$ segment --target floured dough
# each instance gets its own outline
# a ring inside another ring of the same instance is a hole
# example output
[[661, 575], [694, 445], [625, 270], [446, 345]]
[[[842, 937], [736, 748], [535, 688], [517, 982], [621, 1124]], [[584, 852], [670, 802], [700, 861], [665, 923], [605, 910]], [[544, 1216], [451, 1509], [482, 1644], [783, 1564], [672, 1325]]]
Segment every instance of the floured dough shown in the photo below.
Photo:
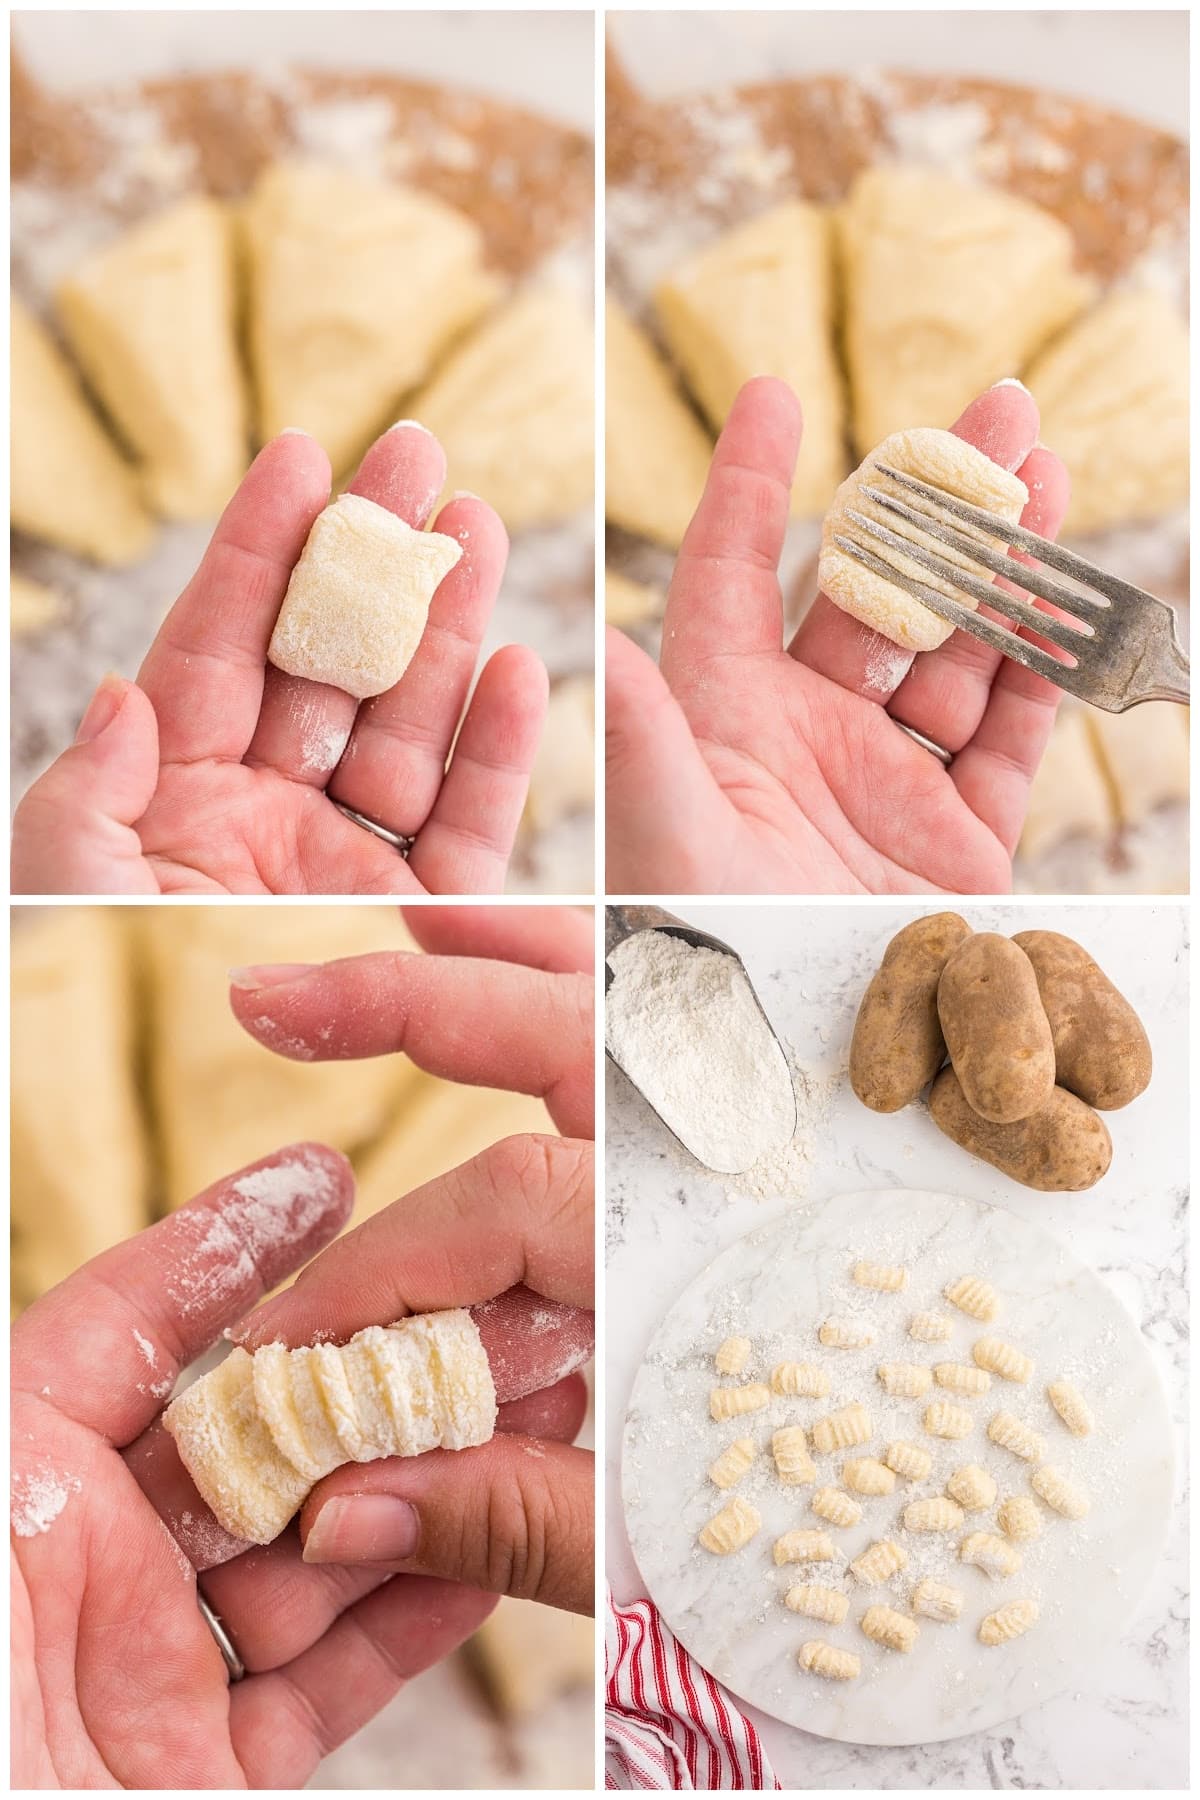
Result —
[[545, 727], [531, 777], [525, 811], [526, 822], [535, 830], [548, 830], [565, 818], [592, 806], [595, 793], [595, 725], [594, 684], [591, 676], [577, 675], [558, 681], [551, 687]]
[[9, 591], [10, 632], [13, 637], [34, 635], [59, 621], [63, 615], [64, 607], [63, 596], [56, 590], [15, 571], [10, 571]]
[[225, 1530], [252, 1543], [267, 1544], [277, 1537], [317, 1481], [344, 1463], [420, 1454], [434, 1448], [459, 1449], [487, 1442], [493, 1434], [497, 1408], [493, 1380], [478, 1332], [467, 1311], [454, 1310], [411, 1317], [389, 1327], [368, 1326], [342, 1347], [327, 1343], [291, 1350], [273, 1343], [250, 1355], [239, 1347], [171, 1404], [163, 1418], [202, 1497]]
[[41, 323], [13, 296], [11, 311], [10, 515], [13, 528], [106, 565], [121, 566], [136, 561], [149, 547], [154, 528], [140, 500], [136, 475], [120, 455], [89, 406], [75, 374]]
[[1032, 786], [1020, 847], [1021, 855], [1035, 859], [1071, 836], [1106, 839], [1113, 829], [1114, 819], [1110, 797], [1083, 709], [1063, 705]]
[[55, 303], [69, 342], [107, 413], [140, 466], [149, 503], [166, 519], [205, 520], [218, 514], [240, 481], [247, 463], [247, 428], [244, 386], [236, 347], [237, 309], [231, 217], [219, 201], [192, 196], [138, 224], [80, 265], [58, 290]]
[[[502, 1139], [525, 1132], [544, 1133], [554, 1130], [542, 1101], [500, 1089], [466, 1088], [413, 1070], [387, 1129], [356, 1162], [355, 1223], [391, 1204], [401, 1196], [470, 1159]], [[395, 1057], [377, 1060], [398, 1063], [408, 1060]], [[352, 1066], [363, 1072], [372, 1065], [361, 1063]]]
[[[914, 476], [1012, 522], [1018, 521], [1029, 496], [1023, 483], [972, 445], [946, 431], [923, 428], [897, 432], [880, 443], [838, 490], [824, 524], [818, 574], [821, 589], [842, 609], [904, 648], [920, 651], [932, 650], [952, 636], [953, 627], [900, 588], [857, 563], [833, 543], [836, 534], [860, 538], [876, 554], [925, 583], [975, 609], [977, 602], [935, 579], [919, 565], [865, 535], [846, 520], [847, 512], [857, 510], [905, 536], [917, 537], [917, 528], [860, 499], [860, 488], [869, 484], [872, 467], [879, 462]], [[932, 550], [989, 581], [989, 572], [942, 545], [933, 544]]]
[[361, 496], [347, 492], [318, 515], [291, 577], [269, 646], [268, 660], [285, 673], [333, 685], [362, 700], [384, 692], [401, 679], [419, 645], [435, 590], [461, 557], [463, 547], [448, 536], [414, 529], [389, 510]]
[[1074, 243], [1066, 228], [1042, 208], [999, 189], [971, 185], [931, 169], [893, 165], [871, 168], [859, 176], [837, 218], [845, 299], [844, 341], [853, 404], [853, 435], [860, 455], [885, 436], [914, 425], [948, 427], [974, 397], [1000, 379], [1018, 375], [1035, 351], [1085, 306], [1091, 285], [1073, 269]]
[[691, 257], [656, 289], [655, 302], [666, 342], [713, 426], [720, 429], [742, 384], [754, 375], [770, 374], [787, 381], [799, 397], [804, 413], [804, 435], [791, 499], [794, 516], [820, 516], [845, 470], [843, 390], [834, 348], [834, 283], [831, 218], [823, 209], [797, 200], [786, 202], [733, 229]]
[[610, 299], [606, 307], [605, 509], [607, 518], [622, 528], [673, 550], [678, 548], [702, 494], [712, 448], [708, 435], [687, 403], [648, 336]]
[[1041, 409], [1041, 439], [1065, 461], [1071, 477], [1071, 498], [1064, 529], [1081, 533], [1153, 519], [1187, 503], [1189, 468], [1189, 341], [1184, 319], [1162, 294], [1148, 290], [1113, 293], [1056, 339], [1031, 366], [1025, 378]]
[[426, 379], [442, 352], [497, 298], [500, 283], [484, 269], [482, 234], [469, 218], [431, 195], [374, 180], [318, 161], [275, 164], [264, 173], [243, 210], [243, 233], [249, 280], [249, 342], [257, 400], [258, 435], [265, 441], [287, 427], [305, 429], [322, 443], [337, 475], [353, 464], [378, 431], [395, 422], [402, 397]]
[[604, 580], [605, 590], [605, 616], [608, 624], [624, 628], [648, 622], [660, 616], [663, 610], [665, 597], [659, 588], [632, 580], [612, 568], [606, 568]]
[[1187, 802], [1189, 795], [1189, 738], [1186, 707], [1166, 702], [1151, 702], [1117, 715], [1090, 708], [1087, 722], [1109, 785], [1118, 819], [1124, 825], [1136, 825], [1158, 806]]
[[411, 401], [412, 412], [440, 441], [447, 455], [450, 488], [468, 490], [491, 503], [512, 532], [565, 520], [592, 501], [594, 466], [594, 340], [591, 321], [573, 295], [558, 287], [538, 287], [525, 289], [460, 344], [424, 390]]
[[595, 1626], [592, 1619], [529, 1601], [505, 1597], [469, 1642], [471, 1651], [498, 1707], [509, 1718], [524, 1719], [540, 1712], [554, 1696], [574, 1687], [593, 1686], [596, 1669]]

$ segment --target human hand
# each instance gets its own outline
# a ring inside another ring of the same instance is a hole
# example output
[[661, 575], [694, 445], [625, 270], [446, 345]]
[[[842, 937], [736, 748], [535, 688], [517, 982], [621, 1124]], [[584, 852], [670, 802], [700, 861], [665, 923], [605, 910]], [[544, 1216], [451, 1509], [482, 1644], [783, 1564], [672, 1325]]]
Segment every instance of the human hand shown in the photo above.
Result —
[[[289, 432], [265, 446], [227, 507], [195, 576], [167, 616], [134, 682], [108, 676], [90, 702], [75, 743], [31, 787], [16, 810], [12, 891], [26, 893], [475, 893], [501, 890], [545, 713], [548, 680], [539, 659], [526, 647], [507, 646], [488, 660], [455, 741], [481, 641], [503, 575], [508, 543], [498, 516], [482, 500], [459, 495], [440, 510], [435, 527], [463, 545], [463, 556], [438, 588], [418, 651], [397, 686], [362, 705], [339, 689], [286, 675], [266, 662], [267, 647], [293, 566], [331, 490], [329, 461], [312, 437]], [[424, 525], [445, 483], [446, 459], [436, 440], [417, 426], [391, 429], [369, 449], [350, 488], [415, 525]], [[338, 810], [334, 800], [414, 841], [408, 859]]]
[[[1032, 780], [1050, 733], [1060, 694], [1053, 685], [959, 631], [935, 652], [913, 657], [819, 596], [789, 646], [784, 647], [777, 567], [788, 519], [788, 496], [801, 430], [800, 406], [785, 383], [761, 377], [743, 387], [715, 449], [706, 490], [678, 557], [664, 619], [661, 670], [622, 633], [607, 633], [607, 888], [613, 893], [764, 892], [1007, 892]], [[1031, 494], [1021, 523], [1046, 537], [1056, 536], [1066, 509], [1069, 482], [1061, 461], [1037, 443], [1038, 409], [1026, 389], [1012, 384], [992, 388], [968, 407], [953, 430], [1022, 479]], [[897, 725], [903, 724], [952, 754], [948, 768]]]
[[[369, 1324], [388, 1324], [408, 1312], [458, 1306], [473, 1308], [501, 1394], [511, 1398], [556, 1383], [511, 1408], [509, 1429], [478, 1448], [343, 1467], [315, 1486], [298, 1519], [306, 1565], [443, 1578], [585, 1612], [593, 1608], [594, 1459], [569, 1443], [582, 1419], [583, 1389], [576, 1370], [592, 1345], [594, 1052], [590, 920], [563, 909], [411, 909], [407, 922], [432, 955], [384, 953], [313, 967], [238, 971], [231, 1001], [242, 1024], [265, 1046], [301, 1060], [354, 1058], [402, 1050], [428, 1071], [450, 1078], [542, 1095], [564, 1137], [528, 1134], [510, 1138], [375, 1215], [316, 1259], [292, 1287], [259, 1309], [233, 1335], [250, 1351], [272, 1340], [305, 1345], [320, 1331], [341, 1342]], [[571, 1411], [572, 1430], [545, 1430], [541, 1415], [546, 1407], [558, 1427]]]

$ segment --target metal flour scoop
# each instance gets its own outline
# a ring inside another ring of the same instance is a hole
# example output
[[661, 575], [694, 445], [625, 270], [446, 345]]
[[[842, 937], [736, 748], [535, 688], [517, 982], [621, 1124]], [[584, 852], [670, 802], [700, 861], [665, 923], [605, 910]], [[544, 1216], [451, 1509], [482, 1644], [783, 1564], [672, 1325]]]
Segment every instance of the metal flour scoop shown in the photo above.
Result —
[[[782, 1046], [754, 988], [741, 957], [725, 942], [688, 924], [663, 908], [654, 905], [605, 907], [605, 990], [607, 995], [615, 977], [608, 960], [617, 946], [634, 936], [646, 932], [656, 932], [678, 939], [692, 947], [712, 952], [728, 958], [734, 963], [778, 1053], [781, 1070], [786, 1077], [790, 1109], [784, 1143], [794, 1134], [797, 1121], [796, 1099], [789, 1066]], [[757, 1158], [752, 1157], [738, 1167], [718, 1169], [686, 1135], [681, 1121], [668, 1118], [645, 1092], [641, 1084], [609, 1046], [606, 1033], [606, 1054], [638, 1090], [659, 1119], [692, 1156], [716, 1172], [727, 1174], [745, 1173]]]

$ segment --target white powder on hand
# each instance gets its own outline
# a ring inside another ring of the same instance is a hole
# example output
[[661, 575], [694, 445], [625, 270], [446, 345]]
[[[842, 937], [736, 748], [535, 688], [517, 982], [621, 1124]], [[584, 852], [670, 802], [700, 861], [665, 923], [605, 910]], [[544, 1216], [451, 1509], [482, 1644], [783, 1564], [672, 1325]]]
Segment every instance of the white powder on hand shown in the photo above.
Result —
[[707, 1167], [723, 1173], [740, 1173], [790, 1142], [796, 1122], [796, 1103], [787, 1060], [758, 1006], [746, 974], [735, 957], [691, 944], [659, 930], [644, 930], [621, 941], [606, 960], [614, 976], [606, 1000], [606, 1044], [611, 1055], [685, 1146]]
[[67, 1505], [71, 1494], [81, 1491], [81, 1483], [78, 1477], [58, 1474], [48, 1468], [38, 1472], [13, 1476], [11, 1501], [11, 1526], [17, 1537], [30, 1538], [48, 1531]]

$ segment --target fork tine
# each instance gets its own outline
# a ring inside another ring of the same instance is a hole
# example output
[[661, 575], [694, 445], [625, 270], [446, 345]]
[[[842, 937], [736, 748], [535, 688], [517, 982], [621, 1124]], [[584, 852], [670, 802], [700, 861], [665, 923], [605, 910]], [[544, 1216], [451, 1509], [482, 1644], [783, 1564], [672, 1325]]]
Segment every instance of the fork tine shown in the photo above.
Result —
[[1082, 606], [1096, 610], [1109, 610], [1110, 602], [1102, 596], [1067, 588], [1037, 568], [1027, 568], [993, 547], [957, 531], [943, 521], [876, 489], [863, 487], [859, 496], [916, 525], [934, 539], [959, 551], [975, 562], [1052, 604], [1072, 617], [1080, 617], [1076, 609]]
[[949, 624], [975, 637], [989, 647], [1014, 660], [1068, 692], [1080, 692], [1079, 671], [1057, 660], [1041, 649], [956, 601], [949, 598], [897, 570], [856, 540], [836, 535], [834, 543], [863, 566], [912, 595]]
[[1063, 649], [1079, 661], [1094, 637], [1090, 629], [1078, 629], [1035, 609], [1027, 602], [938, 557], [921, 545], [857, 511], [848, 511], [846, 517], [871, 536], [955, 587]]

